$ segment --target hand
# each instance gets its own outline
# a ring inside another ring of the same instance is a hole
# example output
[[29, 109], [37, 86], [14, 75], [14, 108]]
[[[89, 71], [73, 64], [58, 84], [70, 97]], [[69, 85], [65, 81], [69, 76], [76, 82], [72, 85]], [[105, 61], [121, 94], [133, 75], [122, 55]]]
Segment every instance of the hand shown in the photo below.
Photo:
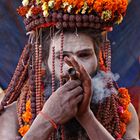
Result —
[[59, 124], [63, 124], [76, 115], [78, 109], [78, 105], [80, 101], [81, 103], [83, 96], [82, 94], [83, 90], [81, 86], [80, 87], [81, 83], [79, 80], [72, 80], [67, 82], [63, 85], [63, 86], [57, 89], [50, 97], [46, 102], [43, 107], [42, 112], [46, 113], [49, 116], [55, 121], [55, 123]]
[[78, 63], [73, 57], [67, 58], [69, 57], [65, 57], [64, 59], [66, 63], [70, 66], [74, 67], [79, 73], [78, 76], [82, 83], [83, 93], [83, 99], [79, 106], [77, 115], [76, 116], [77, 118], [81, 116], [88, 111], [90, 111], [90, 104], [92, 92], [91, 84], [91, 80], [90, 76], [87, 72], [83, 66], [84, 65], [78, 64]]

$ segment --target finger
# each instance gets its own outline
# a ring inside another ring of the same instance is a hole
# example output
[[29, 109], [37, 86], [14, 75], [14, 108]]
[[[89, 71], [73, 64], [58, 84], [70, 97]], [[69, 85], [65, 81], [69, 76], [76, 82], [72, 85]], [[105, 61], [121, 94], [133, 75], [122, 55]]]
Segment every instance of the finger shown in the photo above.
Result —
[[64, 62], [65, 60], [66, 64], [73, 67], [73, 66], [70, 59], [68, 57], [64, 57]]
[[81, 75], [81, 79], [84, 80], [90, 80], [90, 76], [83, 66], [82, 64], [80, 67], [80, 70], [82, 74]]
[[82, 103], [83, 97], [82, 93], [81, 95], [77, 96], [75, 100], [75, 104], [79, 104], [81, 101]]
[[71, 63], [74, 67], [75, 69], [76, 67], [76, 70], [80, 72], [80, 66], [78, 62], [72, 57], [69, 58]]
[[74, 98], [83, 93], [83, 90], [81, 86], [79, 86], [75, 88], [68, 93], [69, 94], [69, 98]]
[[62, 84], [64, 85], [69, 79], [69, 75], [66, 73], [64, 74], [62, 74], [60, 75], [62, 79]]
[[81, 81], [79, 80], [70, 80], [63, 85], [63, 86], [65, 90], [65, 91], [69, 91], [81, 85]]
[[63, 78], [68, 79], [69, 77], [68, 73], [63, 74], [65, 73], [61, 74], [60, 76]]

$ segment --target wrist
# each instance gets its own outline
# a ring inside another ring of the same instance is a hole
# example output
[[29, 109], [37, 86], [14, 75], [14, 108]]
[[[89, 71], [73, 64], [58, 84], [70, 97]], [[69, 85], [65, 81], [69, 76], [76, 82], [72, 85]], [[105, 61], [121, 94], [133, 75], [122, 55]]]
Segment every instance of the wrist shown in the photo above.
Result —
[[49, 121], [53, 128], [56, 129], [58, 128], [58, 124], [46, 113], [45, 114], [42, 110], [40, 113], [40, 114], [45, 120]]
[[48, 115], [56, 124], [60, 124], [60, 118], [57, 113], [53, 112], [55, 111], [50, 111], [49, 109], [45, 108], [43, 108], [41, 112], [43, 112], [43, 113]]
[[86, 112], [81, 115], [76, 117], [77, 121], [82, 125], [85, 125], [90, 119], [94, 117], [94, 115], [92, 111], [90, 110], [92, 109], [88, 109]]

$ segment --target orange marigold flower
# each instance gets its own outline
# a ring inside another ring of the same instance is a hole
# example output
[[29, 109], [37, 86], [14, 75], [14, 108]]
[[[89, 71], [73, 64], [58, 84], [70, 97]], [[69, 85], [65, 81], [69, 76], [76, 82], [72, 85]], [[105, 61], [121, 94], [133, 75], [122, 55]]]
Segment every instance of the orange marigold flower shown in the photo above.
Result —
[[96, 0], [93, 6], [93, 8], [96, 12], [101, 13], [103, 9], [102, 0], [98, 0], [97, 2]]
[[48, 0], [41, 0], [42, 3], [50, 1]]
[[124, 88], [119, 88], [118, 91], [121, 98], [128, 98], [129, 101], [130, 97], [128, 93], [128, 89]]
[[31, 112], [31, 103], [29, 99], [26, 103], [26, 111]]
[[127, 8], [128, 4], [128, 1], [126, 0], [119, 0], [118, 3], [118, 10], [120, 14], [121, 12], [121, 14], [125, 12]]
[[25, 16], [27, 13], [29, 9], [30, 8], [26, 6], [26, 7], [21, 6], [21, 7], [18, 8], [17, 11], [20, 16]]
[[95, 0], [88, 0], [86, 1], [88, 5], [88, 6], [92, 6]]
[[22, 114], [22, 118], [24, 122], [29, 123], [30, 119], [31, 121], [32, 116], [31, 112], [27, 112], [26, 110], [26, 112]]
[[37, 15], [38, 14], [42, 11], [41, 7], [33, 7], [31, 10], [33, 15]]
[[82, 0], [77, 0], [77, 2], [75, 2], [75, 7], [76, 5], [77, 9], [81, 9], [84, 5], [84, 2], [86, 1]]
[[55, 5], [54, 7], [57, 11], [60, 7], [61, 9], [62, 0], [55, 0]]
[[18, 132], [22, 135], [20, 136], [24, 136], [29, 129], [31, 127], [29, 125], [25, 125], [18, 130]]
[[120, 117], [121, 121], [123, 121], [126, 125], [129, 121], [130, 123], [131, 117], [131, 113], [127, 110], [125, 110], [121, 115], [120, 113]]
[[107, 70], [104, 63], [102, 53], [100, 49], [99, 54], [99, 62], [100, 70], [105, 71], [106, 73]]
[[130, 97], [128, 93], [128, 90], [125, 88], [120, 88], [118, 89], [119, 95], [119, 102], [123, 107], [125, 111], [127, 109], [129, 104], [130, 104]]
[[125, 133], [126, 131], [126, 124], [122, 122], [120, 124], [120, 133], [122, 137]]
[[124, 109], [125, 111], [127, 109], [130, 102], [123, 98], [121, 98], [120, 97], [119, 102]]
[[113, 10], [113, 7], [115, 3], [112, 2], [114, 1], [104, 0], [103, 1], [103, 9], [106, 10], [111, 10], [113, 13], [114, 8]]

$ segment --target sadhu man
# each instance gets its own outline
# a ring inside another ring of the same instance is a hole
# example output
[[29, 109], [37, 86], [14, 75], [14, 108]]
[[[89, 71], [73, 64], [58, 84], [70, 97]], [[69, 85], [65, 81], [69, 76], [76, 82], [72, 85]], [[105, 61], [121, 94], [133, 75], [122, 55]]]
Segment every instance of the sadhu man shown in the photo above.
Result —
[[19, 7], [18, 11], [20, 15], [24, 17], [24, 21], [29, 37], [28, 43], [24, 49], [12, 79], [6, 91], [5, 96], [1, 102], [0, 131], [1, 140], [39, 140], [55, 140], [59, 139], [66, 140], [112, 140], [131, 139], [139, 140], [138, 132], [139, 130], [138, 119], [134, 108], [130, 101], [127, 89], [117, 87], [116, 78], [111, 72], [111, 50], [109, 42], [107, 39], [107, 31], [111, 30], [114, 23], [121, 21], [126, 11], [127, 5], [127, 0], [113, 1], [105, 0], [85, 1], [79, 0], [71, 1], [67, 0], [63, 1], [52, 0], [48, 1], [35, 1], [23, 0], [23, 6]]

